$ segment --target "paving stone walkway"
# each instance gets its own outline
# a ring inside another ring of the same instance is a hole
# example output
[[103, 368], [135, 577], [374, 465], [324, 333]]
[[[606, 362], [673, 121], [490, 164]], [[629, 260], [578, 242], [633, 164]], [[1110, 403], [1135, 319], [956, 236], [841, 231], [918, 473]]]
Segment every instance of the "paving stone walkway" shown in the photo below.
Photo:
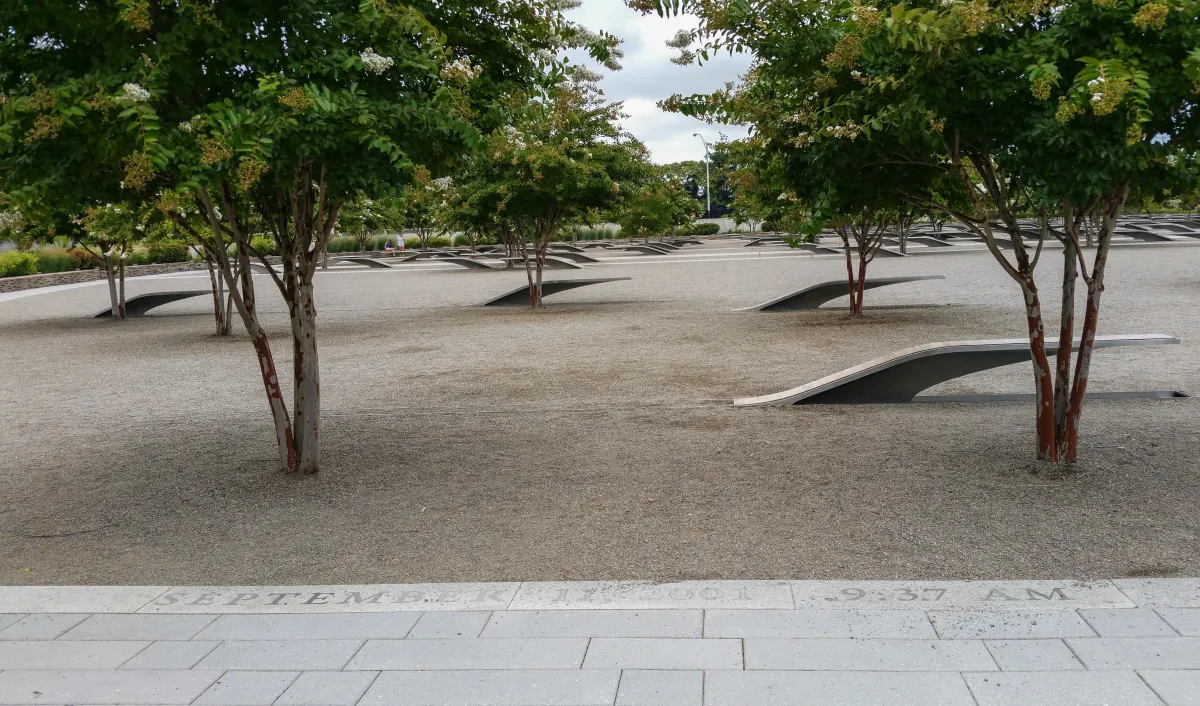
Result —
[[1200, 706], [1200, 579], [1138, 579], [1109, 581], [947, 582], [832, 582], [534, 583], [265, 587], [0, 587], [0, 704], [181, 704], [363, 706], [601, 706], [1041, 706]]

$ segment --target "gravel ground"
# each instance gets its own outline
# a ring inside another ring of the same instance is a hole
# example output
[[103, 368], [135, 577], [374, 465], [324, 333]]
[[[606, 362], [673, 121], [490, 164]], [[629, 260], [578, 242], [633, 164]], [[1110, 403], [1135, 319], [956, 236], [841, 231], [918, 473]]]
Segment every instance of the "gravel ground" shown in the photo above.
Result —
[[[1067, 475], [1032, 462], [1033, 416], [1030, 404], [936, 404], [738, 409], [731, 398], [780, 391], [897, 349], [930, 341], [1023, 336], [1024, 322], [1017, 290], [985, 252], [878, 260], [871, 275], [942, 274], [946, 279], [868, 291], [867, 305], [936, 304], [944, 306], [873, 311], [857, 322], [838, 311], [776, 313], [732, 312], [844, 272], [841, 259], [708, 244], [681, 257], [626, 256], [549, 277], [633, 277], [555, 295], [543, 311], [470, 307], [520, 284], [523, 273], [451, 271], [425, 266], [388, 271], [339, 271], [318, 275], [324, 407], [324, 466], [318, 477], [297, 478], [278, 473], [261, 383], [245, 335], [215, 339], [205, 298], [174, 303], [138, 321], [108, 322], [87, 318], [107, 302], [102, 283], [0, 301], [0, 352], [8, 370], [0, 385], [0, 583], [243, 584], [602, 579], [1020, 578], [1200, 575], [1196, 401], [1092, 401], [1085, 410], [1081, 462]], [[1200, 389], [1199, 248], [1173, 245], [1114, 249], [1100, 334], [1174, 333], [1183, 344], [1097, 352], [1090, 390]], [[1029, 367], [1023, 364], [938, 386], [933, 393], [1029, 391]], [[259, 277], [263, 307], [282, 370], [288, 368], [284, 308]], [[131, 280], [130, 293], [207, 287], [206, 276]]]

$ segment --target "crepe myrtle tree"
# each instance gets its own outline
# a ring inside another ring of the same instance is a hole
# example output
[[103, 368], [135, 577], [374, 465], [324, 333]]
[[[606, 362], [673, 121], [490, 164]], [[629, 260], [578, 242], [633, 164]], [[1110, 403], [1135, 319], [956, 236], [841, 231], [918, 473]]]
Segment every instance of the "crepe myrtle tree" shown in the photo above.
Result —
[[645, 238], [648, 243], [651, 236], [662, 236], [694, 221], [698, 210], [695, 201], [680, 186], [678, 182], [659, 177], [642, 186], [626, 198], [624, 202], [615, 212], [616, 221], [631, 240], [636, 236]]
[[[760, 128], [794, 121], [812, 144], [843, 138], [849, 128], [862, 139], [886, 146], [893, 162], [914, 165], [947, 178], [914, 181], [897, 191], [894, 198], [957, 219], [982, 238], [999, 266], [1016, 282], [1024, 300], [1036, 392], [1036, 455], [1039, 460], [1072, 462], [1077, 458], [1077, 439], [1115, 219], [1132, 194], [1149, 197], [1186, 188], [1180, 161], [1194, 151], [1200, 127], [1200, 16], [1195, 0], [1102, 0], [1054, 5], [1043, 0], [918, 2], [880, 5], [807, 1], [783, 4], [757, 0], [630, 0], [644, 11], [693, 11], [701, 16], [697, 29], [675, 38], [684, 61], [703, 60], [721, 48], [753, 51], [758, 61], [747, 78], [776, 99], [759, 107], [739, 101], [736, 89], [709, 98]], [[1046, 324], [1035, 270], [1050, 238], [1063, 244], [1058, 356], [1052, 366], [1046, 352]], [[1075, 335], [1075, 289], [1081, 279], [1087, 293], [1079, 335]], [[1100, 224], [1090, 259], [1079, 232], [1088, 219]], [[1018, 219], [1024, 212], [1038, 215], [1033, 225]], [[673, 102], [693, 106], [701, 101], [678, 98]]]
[[587, 221], [592, 214], [611, 209], [622, 200], [624, 192], [647, 180], [652, 172], [644, 145], [619, 128], [620, 105], [606, 102], [596, 83], [598, 76], [580, 67], [574, 67], [567, 79], [559, 83], [544, 96], [529, 103], [513, 127], [493, 133], [487, 147], [487, 157], [475, 177], [495, 186], [487, 191], [497, 214], [509, 223], [525, 264], [532, 308], [542, 306], [542, 280], [547, 246], [567, 227]]
[[[507, 95], [530, 90], [562, 71], [556, 54], [566, 46], [584, 46], [597, 60], [615, 62], [617, 39], [589, 33], [564, 18], [562, 0], [428, 0], [402, 4], [388, 0], [248, 0], [244, 2], [121, 0], [106, 2], [51, 0], [38, 3], [3, 3], [0, 12], [0, 174], [0, 191], [12, 196], [86, 204], [116, 202], [153, 203], [193, 237], [209, 241], [257, 356], [275, 428], [280, 465], [289, 472], [314, 473], [319, 469], [319, 375], [313, 281], [318, 255], [333, 232], [342, 205], [357, 193], [386, 193], [408, 181], [417, 163], [437, 172], [479, 144], [479, 133], [507, 121]], [[293, 354], [292, 407], [288, 410], [268, 336], [259, 321], [249, 264], [258, 254], [250, 242], [257, 217], [274, 239], [283, 263], [268, 274], [288, 307]], [[209, 232], [201, 233], [185, 214], [197, 213]]]
[[127, 203], [112, 203], [90, 207], [74, 220], [81, 228], [80, 245], [104, 266], [110, 299], [111, 315], [114, 320], [126, 319], [125, 268], [127, 259], [135, 243], [146, 239], [149, 225], [156, 213], [151, 207]]

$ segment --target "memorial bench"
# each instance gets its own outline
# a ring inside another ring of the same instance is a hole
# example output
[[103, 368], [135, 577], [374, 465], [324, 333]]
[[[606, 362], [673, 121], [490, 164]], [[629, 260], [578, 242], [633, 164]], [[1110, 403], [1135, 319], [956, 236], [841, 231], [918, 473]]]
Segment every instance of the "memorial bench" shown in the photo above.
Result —
[[[542, 286], [543, 298], [552, 294], [589, 285], [620, 281], [629, 281], [631, 277], [619, 277], [613, 278], [584, 279], [543, 281]], [[529, 306], [529, 285], [524, 285], [485, 302], [480, 306]]]
[[[733, 400], [736, 406], [779, 406], [821, 404], [860, 404], [930, 402], [1024, 401], [1033, 399], [1033, 395], [979, 395], [917, 396], [924, 390], [941, 383], [978, 372], [1032, 360], [1028, 339], [1001, 339], [933, 343], [902, 350], [795, 388], [774, 394]], [[1180, 343], [1177, 337], [1161, 334], [1095, 337], [1094, 349], [1123, 346]], [[1087, 398], [1175, 398], [1188, 396], [1178, 391], [1147, 391], [1143, 392], [1088, 392]], [[1046, 339], [1047, 355], [1053, 357], [1058, 349], [1058, 339]]]
[[[213, 294], [211, 289], [196, 290], [148, 293], [134, 296], [126, 299], [126, 318], [140, 317], [150, 310], [172, 302], [195, 297]], [[111, 306], [96, 314], [92, 318], [107, 318], [112, 316]]]

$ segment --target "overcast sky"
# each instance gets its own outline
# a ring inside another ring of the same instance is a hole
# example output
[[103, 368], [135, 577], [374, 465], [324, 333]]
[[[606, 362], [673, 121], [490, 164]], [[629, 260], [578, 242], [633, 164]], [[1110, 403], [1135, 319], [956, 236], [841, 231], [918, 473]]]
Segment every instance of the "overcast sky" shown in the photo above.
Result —
[[704, 146], [692, 133], [699, 133], [711, 142], [716, 141], [722, 133], [732, 138], [745, 136], [745, 129], [736, 126], [708, 125], [698, 120], [662, 111], [655, 105], [658, 101], [675, 93], [687, 94], [707, 92], [719, 88], [727, 81], [736, 81], [749, 65], [749, 57], [723, 55], [702, 66], [678, 66], [669, 60], [677, 53], [664, 45], [678, 30], [695, 27], [696, 19], [689, 17], [663, 19], [653, 14], [645, 16], [627, 8], [621, 0], [582, 0], [582, 6], [569, 14], [571, 18], [593, 30], [603, 30], [624, 39], [623, 71], [609, 72], [591, 62], [590, 67], [605, 75], [601, 86], [610, 100], [621, 101], [630, 117], [624, 121], [625, 128], [642, 140], [651, 151], [653, 161], [660, 164], [686, 160], [703, 160]]

